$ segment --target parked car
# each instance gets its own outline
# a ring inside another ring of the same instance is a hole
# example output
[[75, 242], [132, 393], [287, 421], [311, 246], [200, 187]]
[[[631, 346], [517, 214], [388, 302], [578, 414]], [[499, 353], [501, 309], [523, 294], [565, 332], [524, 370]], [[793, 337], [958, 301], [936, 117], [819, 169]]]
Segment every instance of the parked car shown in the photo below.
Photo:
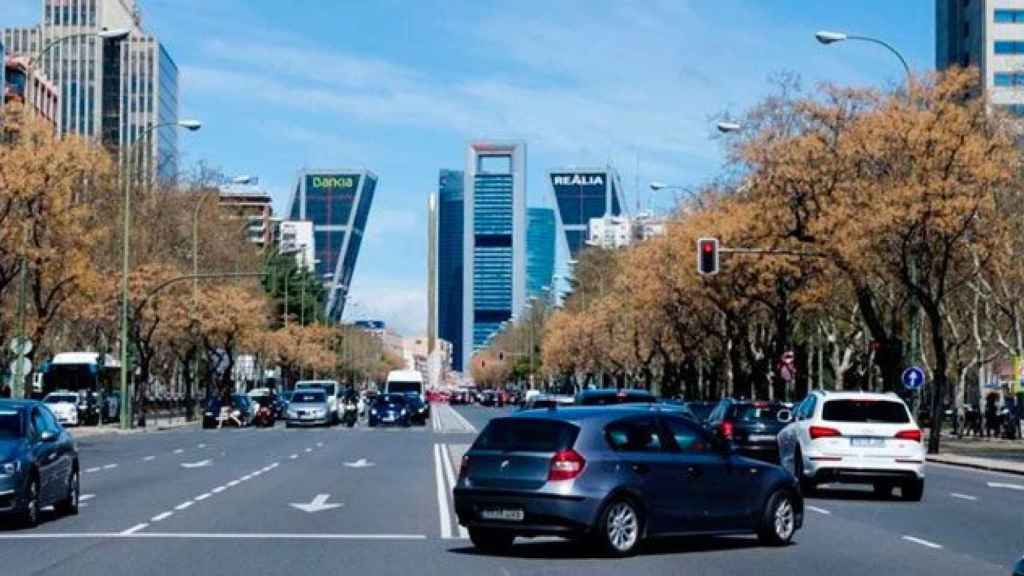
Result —
[[596, 406], [620, 404], [653, 403], [657, 403], [657, 398], [652, 394], [646, 390], [634, 389], [592, 389], [582, 391], [577, 394], [575, 398], [575, 404], [579, 406]]
[[918, 501], [922, 499], [925, 482], [924, 464], [925, 456], [921, 430], [914, 421], [905, 403], [895, 394], [814, 391], [795, 409], [793, 423], [784, 428], [778, 437], [781, 464], [792, 472], [799, 480], [805, 493], [812, 492], [819, 483], [836, 482], [871, 484], [878, 496], [889, 497], [894, 487], [899, 486], [903, 500]]
[[72, 426], [78, 426], [80, 423], [79, 410], [79, 403], [81, 399], [79, 393], [63, 390], [59, 390], [46, 395], [42, 401], [50, 410], [61, 425]]
[[533, 395], [523, 403], [521, 410], [548, 409], [559, 407], [559, 401], [555, 397], [542, 394]]
[[412, 417], [405, 394], [395, 394], [385, 394], [379, 395], [371, 406], [370, 413], [368, 420], [368, 426], [373, 427], [380, 425], [399, 425], [406, 427], [411, 425]]
[[707, 429], [724, 440], [732, 442], [740, 452], [748, 456], [778, 464], [779, 458], [777, 435], [792, 419], [792, 412], [779, 402], [747, 401], [731, 399], [722, 399], [704, 423]]
[[30, 527], [38, 524], [40, 509], [51, 505], [61, 514], [77, 514], [79, 505], [79, 465], [77, 449], [71, 436], [58, 423], [47, 407], [42, 402], [23, 400], [0, 400], [0, 515], [13, 516], [24, 525]]
[[635, 406], [577, 407], [529, 411], [494, 419], [486, 426], [462, 460], [454, 493], [458, 523], [467, 527], [474, 546], [485, 552], [501, 552], [513, 544], [515, 537], [549, 535], [596, 541], [610, 554], [622, 556], [634, 553], [643, 538], [682, 534], [754, 532], [767, 545], [787, 544], [803, 523], [803, 500], [796, 479], [782, 468], [736, 454], [730, 443], [719, 441], [690, 419], [672, 413]]
[[296, 389], [292, 394], [286, 416], [286, 427], [301, 426], [329, 426], [333, 423], [336, 412], [332, 411], [329, 402], [329, 397], [324, 389], [317, 388], [308, 388], [304, 389]]
[[411, 421], [416, 424], [425, 425], [430, 416], [430, 407], [428, 403], [423, 402], [419, 394], [412, 392], [408, 392], [403, 395], [405, 395]]

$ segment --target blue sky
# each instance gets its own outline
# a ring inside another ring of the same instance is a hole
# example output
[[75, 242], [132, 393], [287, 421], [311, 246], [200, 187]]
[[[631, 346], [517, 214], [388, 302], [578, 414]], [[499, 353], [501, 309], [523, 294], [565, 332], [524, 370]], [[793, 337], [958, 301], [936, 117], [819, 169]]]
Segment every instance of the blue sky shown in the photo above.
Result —
[[[543, 175], [552, 166], [614, 164], [621, 173], [629, 206], [636, 206], [635, 182], [640, 182], [642, 203], [647, 201], [646, 183], [653, 180], [692, 186], [714, 178], [722, 169], [721, 148], [712, 138], [712, 116], [724, 112], [740, 113], [769, 91], [768, 76], [783, 71], [798, 73], [807, 87], [822, 81], [864, 85], [900, 83], [902, 70], [889, 53], [866, 43], [849, 43], [824, 47], [814, 41], [814, 31], [829, 28], [884, 38], [900, 48], [916, 72], [934, 67], [934, 2], [930, 0], [859, 0], [855, 2], [808, 0], [648, 0], [631, 2], [595, 0], [376, 0], [140, 0], [145, 28], [158, 35], [181, 68], [181, 115], [204, 121], [201, 133], [181, 135], [185, 164], [204, 160], [230, 174], [259, 175], [282, 211], [297, 171], [304, 167], [369, 167], [381, 179], [351, 290], [361, 306], [346, 317], [381, 317], [406, 335], [423, 331], [425, 323], [426, 196], [435, 189], [439, 168], [462, 169], [466, 141], [486, 137], [527, 140], [529, 204], [551, 206]], [[39, 20], [41, 0], [5, 0], [0, 25], [31, 25]], [[667, 210], [668, 197], [655, 204]]]

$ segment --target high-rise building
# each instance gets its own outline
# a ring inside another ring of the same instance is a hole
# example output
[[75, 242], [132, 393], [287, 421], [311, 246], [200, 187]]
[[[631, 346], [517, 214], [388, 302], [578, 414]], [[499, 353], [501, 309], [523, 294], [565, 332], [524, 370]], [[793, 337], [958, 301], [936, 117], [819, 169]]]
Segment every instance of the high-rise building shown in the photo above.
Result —
[[[15, 102], [29, 106], [37, 117], [44, 118], [55, 130], [59, 124], [60, 104], [59, 92], [56, 86], [41, 73], [29, 74], [27, 57], [10, 56], [5, 58], [0, 54], [0, 62], [4, 63], [3, 70], [0, 74], [0, 84], [3, 88], [3, 97], [2, 104], [6, 105]], [[4, 51], [0, 44], [0, 52]]]
[[288, 220], [308, 220], [313, 222], [316, 272], [323, 280], [328, 291], [325, 315], [331, 321], [340, 322], [344, 309], [378, 180], [376, 175], [370, 171], [358, 169], [352, 170], [313, 170], [300, 172], [288, 209]]
[[[134, 168], [148, 180], [176, 178], [178, 173], [178, 136], [175, 124], [178, 119], [178, 69], [172, 58], [156, 37], [145, 32], [134, 0], [42, 0], [42, 24], [29, 28], [8, 28], [3, 30], [3, 40], [10, 54], [31, 58], [55, 40], [73, 35], [77, 37], [55, 45], [35, 65], [60, 89], [59, 131], [61, 135], [72, 133], [96, 138], [118, 153], [122, 164], [132, 152]], [[104, 39], [87, 35], [104, 29], [131, 29], [130, 37], [122, 39]], [[145, 142], [140, 142], [148, 127], [163, 126], [152, 131]]]
[[467, 146], [464, 186], [465, 209], [464, 214], [463, 326], [461, 367], [465, 373], [473, 352], [482, 348], [503, 322], [512, 320], [526, 303], [526, 268], [525, 264], [526, 224], [526, 143], [516, 141], [476, 141]]
[[463, 171], [441, 170], [439, 175], [438, 190], [434, 215], [436, 222], [436, 288], [434, 302], [438, 338], [451, 342], [455, 368], [461, 369], [463, 344], [464, 250], [464, 175]]
[[258, 185], [258, 180], [254, 179], [246, 184], [236, 183], [227, 184], [219, 188], [219, 203], [221, 208], [230, 212], [234, 217], [248, 222], [246, 229], [248, 240], [261, 248], [274, 245], [275, 239], [273, 235], [275, 230], [273, 223], [272, 196]]
[[580, 168], [568, 167], [549, 171], [548, 176], [558, 215], [558, 225], [566, 242], [569, 258], [576, 258], [580, 249], [585, 246], [588, 236], [588, 225], [592, 218], [599, 218], [607, 215], [618, 216], [622, 213], [621, 184], [618, 174], [612, 167], [602, 168]]
[[963, 67], [977, 66], [980, 71], [982, 88], [993, 106], [1002, 108], [1018, 116], [1024, 116], [1024, 56], [1024, 0], [936, 0], [936, 67], [940, 70], [956, 65]]
[[552, 289], [555, 259], [556, 221], [554, 210], [550, 208], [528, 208], [526, 272], [527, 276], [527, 296], [545, 299]]

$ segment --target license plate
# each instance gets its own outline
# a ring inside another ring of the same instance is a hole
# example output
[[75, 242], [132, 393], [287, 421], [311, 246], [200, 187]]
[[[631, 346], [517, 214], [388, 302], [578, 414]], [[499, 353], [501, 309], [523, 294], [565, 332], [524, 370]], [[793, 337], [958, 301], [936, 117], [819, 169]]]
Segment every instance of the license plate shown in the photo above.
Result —
[[776, 436], [774, 435], [751, 435], [748, 437], [751, 442], [761, 442], [776, 441]]
[[487, 520], [512, 521], [520, 522], [524, 520], [525, 515], [523, 509], [511, 509], [503, 508], [501, 509], [486, 509], [481, 512], [481, 518]]
[[885, 447], [885, 440], [881, 438], [859, 438], [855, 437], [850, 439], [851, 447]]
[[308, 413], [304, 413], [300, 415], [302, 419], [313, 419], [314, 417], [312, 414]]
[[386, 416], [382, 419], [386, 422], [391, 422], [395, 421], [395, 417], [393, 416]]

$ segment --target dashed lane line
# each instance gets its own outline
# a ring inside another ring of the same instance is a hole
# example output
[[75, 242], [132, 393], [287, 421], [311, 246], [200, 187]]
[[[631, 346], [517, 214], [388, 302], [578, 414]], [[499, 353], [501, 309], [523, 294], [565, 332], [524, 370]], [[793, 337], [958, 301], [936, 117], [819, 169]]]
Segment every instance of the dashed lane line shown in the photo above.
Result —
[[970, 501], [975, 501], [979, 499], [975, 496], [973, 496], [959, 493], [950, 493], [950, 496], [954, 498]]
[[198, 502], [206, 499], [212, 496], [212, 494], [210, 493], [205, 493], [198, 495], [194, 500]]
[[996, 482], [987, 482], [987, 485], [992, 488], [1000, 488], [1018, 491], [1024, 491], [1024, 485], [1010, 483]]
[[178, 448], [173, 451], [173, 454], [182, 454], [184, 451], [184, 449]]
[[155, 459], [156, 457], [152, 455], [151, 455], [143, 458], [141, 459], [144, 461], [151, 461]]
[[187, 501], [175, 506], [175, 510], [180, 511], [184, 510], [188, 508], [194, 504], [194, 502], [192, 501]]
[[227, 487], [222, 485], [223, 486], [218, 486], [212, 489], [210, 493], [217, 494], [227, 489]]
[[901, 539], [911, 542], [933, 549], [941, 549], [944, 547], [942, 545], [919, 538], [912, 536], [907, 535], [903, 535]]
[[119, 533], [120, 536], [125, 536], [135, 534], [149, 525], [148, 523], [140, 523]]
[[151, 520], [153, 522], [158, 522], [163, 520], [173, 515], [175, 513], [172, 511], [166, 511], [152, 517]]
[[102, 469], [104, 470], [108, 470], [113, 469], [118, 467], [118, 464], [114, 463], [111, 464], [103, 465]]
[[809, 505], [805, 505], [806, 509], [825, 515], [831, 515], [830, 511], [826, 509], [814, 506]]
[[92, 467], [85, 470], [83, 471], [86, 473], [93, 473], [97, 472], [101, 470], [101, 467]]
[[292, 459], [297, 459], [299, 455], [297, 454], [291, 454], [289, 458]]
[[84, 502], [92, 499], [95, 498], [95, 494], [81, 494], [79, 498], [79, 502]]

